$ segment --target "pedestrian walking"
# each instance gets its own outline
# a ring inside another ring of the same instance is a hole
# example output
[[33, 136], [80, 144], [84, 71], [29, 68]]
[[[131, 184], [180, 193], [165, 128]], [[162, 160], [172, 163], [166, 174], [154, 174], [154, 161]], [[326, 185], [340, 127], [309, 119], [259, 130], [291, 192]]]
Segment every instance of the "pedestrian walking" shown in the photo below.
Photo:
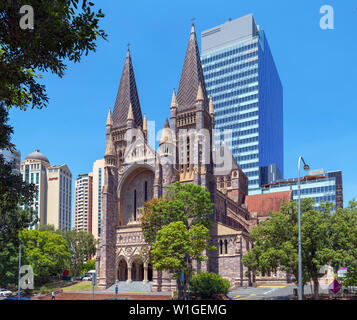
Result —
[[53, 290], [51, 294], [52, 296], [52, 300], [55, 300], [55, 292]]

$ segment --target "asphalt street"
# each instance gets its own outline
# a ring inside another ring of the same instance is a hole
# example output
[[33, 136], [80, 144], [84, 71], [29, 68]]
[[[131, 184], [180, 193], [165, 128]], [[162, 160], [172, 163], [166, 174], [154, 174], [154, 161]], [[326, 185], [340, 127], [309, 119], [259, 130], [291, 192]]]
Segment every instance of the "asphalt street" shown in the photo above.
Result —
[[[237, 300], [287, 300], [293, 297], [293, 292], [294, 288], [297, 288], [296, 285], [262, 285], [264, 286], [259, 286], [255, 288], [251, 287], [245, 288], [239, 288], [231, 291], [228, 295], [230, 299]], [[304, 289], [304, 294], [311, 294], [313, 289], [310, 285], [306, 285]], [[328, 285], [320, 285], [320, 293], [328, 293]]]

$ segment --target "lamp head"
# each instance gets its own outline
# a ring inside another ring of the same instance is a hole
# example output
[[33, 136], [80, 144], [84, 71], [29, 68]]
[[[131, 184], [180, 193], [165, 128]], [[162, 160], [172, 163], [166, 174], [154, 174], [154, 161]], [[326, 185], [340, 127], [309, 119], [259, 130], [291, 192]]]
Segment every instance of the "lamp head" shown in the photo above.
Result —
[[310, 169], [309, 165], [305, 164], [304, 167], [305, 172], [306, 171], [310, 170]]

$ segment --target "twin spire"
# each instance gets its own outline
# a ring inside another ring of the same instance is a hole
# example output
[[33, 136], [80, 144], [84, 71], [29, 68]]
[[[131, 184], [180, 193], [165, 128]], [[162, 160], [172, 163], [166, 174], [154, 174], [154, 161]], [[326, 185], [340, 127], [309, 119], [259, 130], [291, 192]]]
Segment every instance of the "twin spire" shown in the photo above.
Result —
[[112, 116], [112, 120], [114, 128], [126, 126], [127, 118], [131, 105], [131, 116], [135, 126], [140, 127], [142, 126], [143, 122], [141, 109], [136, 84], [134, 72], [130, 52], [129, 48], [126, 55], [126, 56], [119, 87]]
[[[194, 25], [192, 25], [181, 76], [177, 96], [174, 89], [171, 104], [171, 109], [174, 108], [181, 110], [192, 108], [198, 102], [202, 102], [212, 115], [214, 114], [212, 98], [208, 102], [203, 73]], [[113, 113], [109, 111], [106, 124], [117, 128], [126, 126], [128, 120], [134, 121], [134, 126], [142, 128], [147, 131], [147, 120], [145, 115], [143, 120], [136, 84], [134, 72], [130, 52], [128, 48], [125, 60]], [[165, 124], [168, 125], [168, 119]]]
[[[181, 110], [192, 108], [196, 102], [198, 97], [198, 93], [200, 94], [199, 99], [204, 102], [204, 106], [208, 108], [208, 102], [204, 78], [197, 41], [195, 29], [194, 25], [192, 25], [190, 36], [186, 52], [186, 54], [182, 71], [177, 95], [178, 109]], [[201, 89], [199, 88], [201, 85]]]

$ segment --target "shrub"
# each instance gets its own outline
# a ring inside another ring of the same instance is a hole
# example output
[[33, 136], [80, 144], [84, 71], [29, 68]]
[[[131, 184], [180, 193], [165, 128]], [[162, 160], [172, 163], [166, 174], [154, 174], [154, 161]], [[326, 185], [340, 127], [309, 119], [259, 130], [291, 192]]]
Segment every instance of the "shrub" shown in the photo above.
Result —
[[51, 289], [50, 289], [45, 286], [41, 286], [40, 290], [39, 290], [41, 294], [46, 294], [51, 292]]
[[191, 294], [203, 298], [212, 298], [213, 295], [218, 294], [227, 294], [229, 290], [230, 286], [230, 282], [228, 280], [224, 279], [219, 275], [214, 273], [205, 272], [201, 272], [193, 276], [189, 282]]

